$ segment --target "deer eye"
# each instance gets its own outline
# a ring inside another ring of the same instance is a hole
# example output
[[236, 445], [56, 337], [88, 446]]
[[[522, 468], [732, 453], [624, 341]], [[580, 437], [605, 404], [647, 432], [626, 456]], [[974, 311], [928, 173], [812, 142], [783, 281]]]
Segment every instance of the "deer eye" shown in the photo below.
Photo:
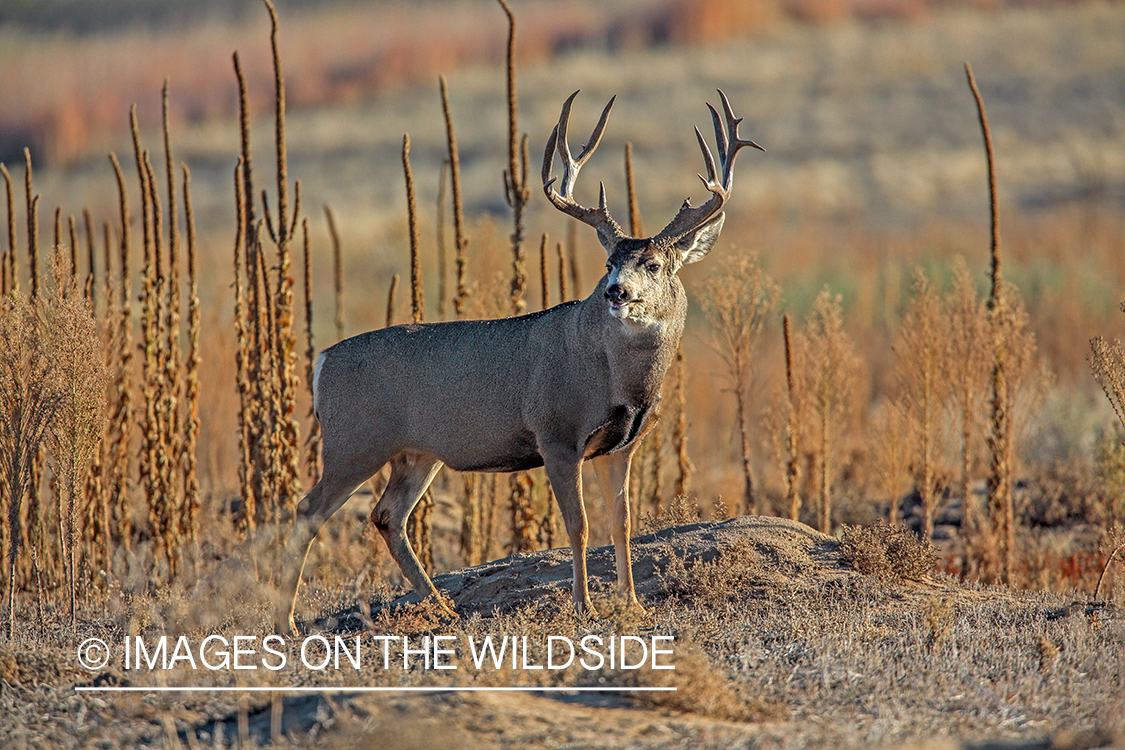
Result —
[[611, 263], [607, 263], [605, 266], [607, 273], [612, 273], [613, 269], [613, 267]]
[[646, 265], [646, 270], [650, 273], [655, 275], [659, 273], [661, 269], [661, 263], [653, 261]]

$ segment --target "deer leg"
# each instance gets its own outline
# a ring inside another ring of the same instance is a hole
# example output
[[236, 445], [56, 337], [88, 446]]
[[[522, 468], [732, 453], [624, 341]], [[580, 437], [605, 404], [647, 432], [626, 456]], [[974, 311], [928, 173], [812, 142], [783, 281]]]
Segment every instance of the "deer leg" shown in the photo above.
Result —
[[618, 589], [620, 595], [630, 607], [644, 609], [636, 597], [631, 563], [630, 540], [630, 513], [628, 495], [630, 461], [633, 451], [632, 446], [624, 450], [591, 459], [606, 506], [612, 538], [615, 546]]
[[379, 468], [380, 464], [368, 473], [367, 468], [353, 472], [330, 471], [327, 467], [321, 478], [304, 499], [298, 504], [294, 525], [285, 543], [280, 575], [281, 599], [275, 612], [275, 625], [279, 631], [292, 635], [297, 634], [294, 614], [297, 596], [307, 556], [312, 543], [320, 529], [330, 516], [335, 513], [364, 481]]
[[422, 566], [406, 535], [407, 519], [442, 466], [442, 461], [428, 454], [410, 451], [404, 451], [391, 458], [391, 475], [383, 494], [371, 513], [371, 519], [386, 543], [392, 557], [410, 582], [421, 599], [433, 597], [448, 616], [456, 617], [456, 613], [441, 603], [439, 592]]
[[572, 590], [575, 613], [597, 617], [589, 594], [586, 563], [586, 550], [588, 535], [588, 525], [583, 503], [581, 483], [581, 459], [574, 461], [567, 458], [553, 459], [545, 455], [545, 468], [561, 512], [570, 542], [573, 561], [573, 579]]

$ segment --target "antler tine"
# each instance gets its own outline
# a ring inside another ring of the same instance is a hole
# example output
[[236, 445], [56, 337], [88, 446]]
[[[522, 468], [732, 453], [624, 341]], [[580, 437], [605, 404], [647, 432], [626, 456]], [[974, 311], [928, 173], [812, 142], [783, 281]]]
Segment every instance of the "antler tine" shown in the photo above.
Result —
[[[695, 131], [702, 152], [708, 177], [704, 178], [702, 175], [698, 175], [703, 182], [705, 186], [709, 186], [715, 182], [716, 178], [716, 174], [714, 160], [709, 148], [704, 138], [697, 127]], [[721, 148], [719, 153], [723, 154]]]
[[745, 118], [735, 116], [726, 95], [721, 89], [717, 89], [721, 99], [726, 120], [727, 130], [727, 141], [718, 135], [720, 130], [718, 114], [712, 106], [708, 105], [712, 112], [718, 138], [720, 142], [720, 152], [729, 152], [728, 158], [723, 159], [724, 185], [729, 183], [735, 154], [744, 146], [749, 146], [764, 152], [764, 148], [751, 140], [743, 140], [738, 137], [738, 126]]
[[726, 161], [727, 151], [727, 141], [722, 123], [716, 110], [710, 103], [707, 103], [707, 107], [711, 113], [716, 139], [717, 148], [719, 152], [721, 164]]
[[551, 133], [546, 146], [542, 168], [542, 179], [544, 188], [550, 198], [550, 189], [557, 178], [551, 176], [551, 171], [554, 153], [558, 136], [558, 125], [556, 124]]
[[738, 151], [747, 145], [765, 151], [762, 147], [752, 141], [739, 138], [737, 129], [743, 118], [736, 117], [724, 92], [718, 89], [725, 117], [725, 121], [714, 106], [707, 104], [712, 117], [719, 156], [718, 170], [711, 152], [699, 129], [695, 131], [699, 142], [708, 177], [699, 176], [707, 190], [713, 195], [701, 206], [694, 208], [686, 201], [672, 220], [657, 236], [673, 243], [694, 231], [718, 214], [729, 196], [733, 181], [733, 164]]
[[[601, 116], [590, 137], [576, 158], [572, 155], [567, 137], [572, 102], [579, 92], [575, 91], [564, 103], [559, 121], [548, 140], [545, 151], [542, 172], [544, 191], [550, 201], [561, 211], [595, 228], [606, 241], [615, 241], [625, 236], [619, 226], [609, 214], [606, 202], [604, 183], [600, 187], [599, 203], [596, 209], [581, 206], [573, 199], [573, 189], [580, 169], [598, 147], [616, 97], [612, 97], [602, 111]], [[562, 162], [562, 178], [557, 192], [552, 188], [557, 178], [551, 175], [553, 156], [556, 150]]]

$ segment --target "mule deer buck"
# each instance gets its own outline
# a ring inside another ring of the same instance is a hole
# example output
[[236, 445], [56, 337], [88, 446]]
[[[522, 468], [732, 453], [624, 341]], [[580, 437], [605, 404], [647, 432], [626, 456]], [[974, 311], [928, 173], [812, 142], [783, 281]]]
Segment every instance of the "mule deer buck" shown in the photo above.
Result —
[[[739, 121], [720, 90], [726, 123], [710, 104], [719, 154], [718, 168], [702, 135], [696, 130], [708, 175], [703, 184], [711, 194], [705, 204], [694, 208], [686, 201], [672, 220], [656, 237], [629, 238], [608, 212], [603, 184], [596, 209], [578, 204], [572, 195], [578, 172], [597, 147], [615, 99], [606, 105], [587, 145], [573, 158], [566, 138], [574, 93], [567, 99], [546, 147], [542, 173], [545, 195], [556, 208], [594, 228], [607, 253], [607, 271], [589, 297], [535, 313], [507, 319], [402, 325], [369, 332], [337, 343], [320, 354], [315, 365], [314, 403], [322, 434], [323, 475], [298, 507], [296, 523], [286, 544], [277, 627], [295, 633], [294, 608], [305, 557], [320, 527], [364, 481], [390, 462], [392, 475], [370, 516], [394, 558], [420, 597], [442, 599], [407, 540], [407, 518], [442, 465], [461, 471], [510, 472], [544, 465], [565, 523], [573, 555], [573, 602], [577, 612], [593, 613], [586, 577], [587, 521], [582, 498], [581, 466], [590, 459], [607, 506], [616, 554], [617, 587], [629, 606], [642, 608], [635, 595], [630, 558], [628, 488], [630, 459], [639, 440], [655, 422], [662, 383], [683, 332], [687, 302], [677, 273], [684, 264], [699, 261], [711, 250], [722, 228], [736, 153], [744, 146], [762, 147], [737, 135]], [[551, 173], [555, 151], [563, 163], [558, 193]]]

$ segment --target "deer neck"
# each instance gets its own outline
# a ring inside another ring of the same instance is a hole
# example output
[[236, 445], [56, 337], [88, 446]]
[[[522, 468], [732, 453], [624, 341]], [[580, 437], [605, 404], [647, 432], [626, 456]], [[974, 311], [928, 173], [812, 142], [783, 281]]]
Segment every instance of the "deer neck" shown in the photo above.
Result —
[[604, 295], [605, 277], [590, 296], [583, 302], [586, 330], [596, 332], [591, 343], [608, 367], [613, 389], [622, 400], [640, 406], [649, 406], [658, 401], [664, 377], [676, 353], [683, 331], [687, 307], [685, 291], [678, 280], [670, 287], [667, 299], [654, 306], [642, 320], [621, 319], [611, 315]]

